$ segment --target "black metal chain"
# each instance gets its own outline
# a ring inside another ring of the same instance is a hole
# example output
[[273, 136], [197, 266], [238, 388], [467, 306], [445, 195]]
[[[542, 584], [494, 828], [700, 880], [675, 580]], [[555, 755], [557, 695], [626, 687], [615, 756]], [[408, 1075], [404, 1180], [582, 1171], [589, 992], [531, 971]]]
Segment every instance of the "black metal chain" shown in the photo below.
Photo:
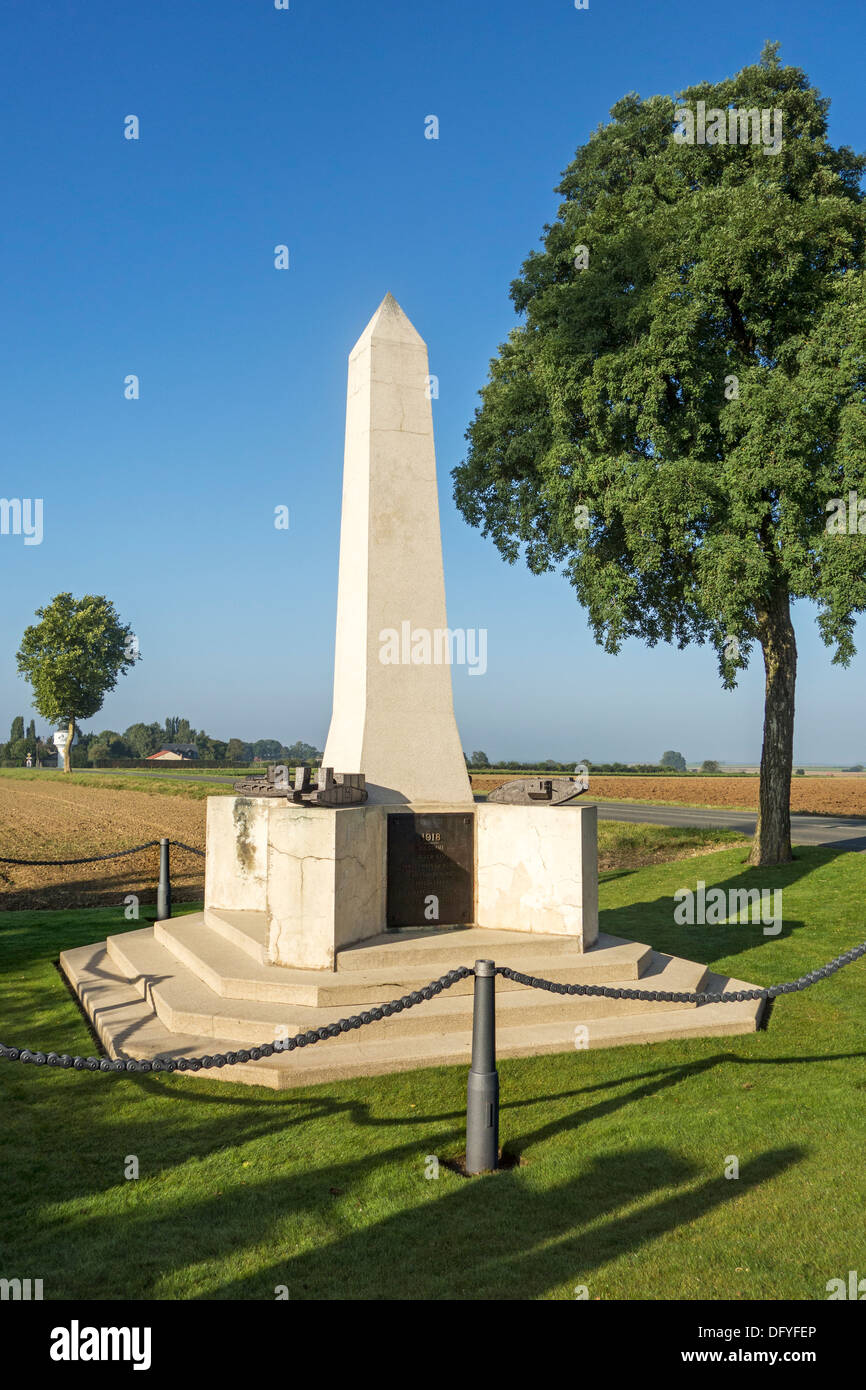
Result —
[[[4, 858], [0, 857], [0, 863], [21, 866], [34, 866], [45, 867], [77, 865], [115, 859], [136, 853], [142, 850], [157, 846], [161, 843], [158, 839], [131, 848], [103, 855], [57, 861], [34, 861]], [[169, 845], [186, 851], [205, 858], [205, 851], [178, 841], [170, 840]]]
[[688, 992], [654, 991], [618, 987], [560, 983], [526, 975], [507, 967], [495, 967], [495, 973], [523, 985], [559, 994], [664, 1002], [700, 1004], [739, 1002], [773, 999], [778, 996], [803, 990], [820, 980], [826, 978], [866, 954], [866, 941], [820, 968], [805, 975], [794, 981], [765, 988], [723, 992]]
[[420, 989], [354, 1016], [288, 1038], [226, 1053], [187, 1058], [157, 1057], [153, 1060], [115, 1059], [75, 1056], [8, 1047], [0, 1042], [0, 1059], [82, 1070], [109, 1072], [196, 1071], [247, 1062], [304, 1047], [380, 1020], [430, 999], [475, 973], [470, 967], [458, 967]]
[[[286, 1039], [225, 1053], [188, 1058], [120, 1059], [75, 1056], [14, 1048], [0, 1043], [0, 1059], [82, 1070], [109, 1072], [197, 1071], [242, 1063], [307, 1046], [380, 1020], [431, 999], [458, 982], [476, 974], [473, 968], [463, 966], [456, 968], [416, 991], [363, 1012]], [[559, 994], [649, 1001], [703, 1004], [765, 1000], [805, 989], [866, 955], [865, 941], [818, 969], [790, 982], [765, 988], [726, 992], [674, 992], [562, 983], [525, 975], [506, 966], [494, 967], [494, 973], [523, 985]]]
[[104, 855], [58, 861], [34, 861], [4, 858], [0, 858], [0, 863], [21, 866], [69, 866], [97, 862], [114, 859], [136, 853], [142, 850], [159, 845], [160, 841], [154, 840], [131, 848]]

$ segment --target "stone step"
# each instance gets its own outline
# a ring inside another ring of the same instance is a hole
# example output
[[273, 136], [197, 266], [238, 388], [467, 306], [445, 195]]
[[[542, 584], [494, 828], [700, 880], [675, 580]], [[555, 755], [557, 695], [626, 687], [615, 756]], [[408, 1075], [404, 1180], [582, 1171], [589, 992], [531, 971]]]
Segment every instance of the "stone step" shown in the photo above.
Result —
[[[273, 1084], [282, 1089], [366, 1075], [378, 1075], [443, 1065], [456, 1065], [468, 1069], [471, 1055], [471, 1030], [435, 1036], [428, 1035], [389, 1042], [353, 1043], [343, 1048], [329, 1040], [281, 1058], [284, 1069]], [[752, 1006], [734, 1003], [656, 1015], [601, 1019], [588, 1030], [587, 1047], [591, 1049], [650, 1043], [693, 1036], [732, 1035], [756, 1031], [756, 1021]], [[575, 1048], [573, 1022], [564, 1020], [554, 1023], [497, 1027], [497, 1054], [498, 1060], [554, 1053], [573, 1053], [578, 1067], [581, 1049]], [[334, 1053], [325, 1052], [334, 1045]]]
[[267, 913], [255, 911], [243, 911], [217, 910], [206, 908], [204, 912], [204, 920], [206, 925], [261, 964], [268, 964], [268, 934]]
[[[346, 1039], [329, 1039], [308, 1048], [248, 1063], [190, 1075], [283, 1089], [357, 1076], [382, 1074], [444, 1064], [469, 1066], [472, 1026], [467, 1013], [466, 1026], [411, 1035], [372, 1036], [376, 1024], [353, 1033]], [[225, 1037], [170, 1031], [151, 1007], [151, 985], [142, 994], [139, 982], [133, 983], [119, 969], [104, 943], [62, 953], [61, 965], [76, 990], [111, 1056], [143, 1057], [197, 1055], [235, 1050], [239, 1042]], [[644, 1004], [641, 1013], [586, 1019], [582, 1043], [591, 1048], [636, 1044], [693, 1036], [732, 1035], [756, 1030], [762, 1007], [761, 1002], [666, 1009]], [[584, 1050], [575, 1046], [573, 1005], [587, 1001], [544, 995], [541, 999], [554, 999], [563, 1012], [553, 1021], [510, 1022], [508, 996], [497, 997], [497, 1055], [501, 1058]], [[708, 973], [704, 985], [711, 990], [750, 988], [747, 984]], [[419, 1015], [442, 1000], [419, 1005]]]
[[[464, 959], [401, 965], [395, 956], [393, 966], [364, 970], [299, 970], [259, 963], [246, 952], [205, 924], [204, 914], [198, 913], [154, 924], [155, 938], [205, 983], [222, 997], [312, 1007], [336, 1006], [352, 1011], [355, 1005], [384, 1002], [421, 987], [457, 964], [473, 964], [479, 952], [470, 950]], [[549, 937], [538, 938], [540, 945], [531, 953], [512, 959], [521, 970], [561, 982], [610, 983], [632, 984], [652, 960], [652, 948], [606, 935], [590, 952], [568, 955], [559, 951], [550, 957], [543, 946]], [[457, 983], [449, 993], [468, 994], [474, 989], [471, 977]], [[523, 987], [510, 981], [499, 981], [502, 989], [518, 989]], [[515, 933], [490, 933], [512, 937]], [[504, 954], [501, 963], [510, 963]]]
[[[326, 1040], [311, 1047], [281, 1057], [280, 1088], [366, 1075], [376, 1075], [440, 1065], [457, 1065], [468, 1069], [471, 1055], [471, 1026], [463, 1031], [379, 1041], [354, 1041], [342, 1047], [336, 1040]], [[588, 1049], [649, 1043], [693, 1036], [735, 1035], [755, 1031], [760, 1017], [761, 1004], [736, 1003], [637, 1015], [599, 1018], [588, 1024], [584, 1042]], [[503, 1022], [497, 1000], [497, 1059], [554, 1053], [575, 1053], [576, 1059], [584, 1048], [575, 1048], [574, 1020], [568, 1016], [551, 1022], [511, 1025]], [[748, 987], [741, 982], [710, 976], [714, 989]], [[366, 1029], [352, 1036], [362, 1040]]]
[[[500, 956], [522, 970], [521, 960], [530, 956], [565, 956], [574, 962], [584, 983], [606, 983], [614, 977], [611, 972], [615, 965], [617, 980], [638, 979], [651, 951], [650, 947], [600, 933], [597, 945], [584, 953], [576, 952], [571, 936], [459, 927], [385, 933], [341, 950], [337, 955], [336, 972], [416, 965], [429, 968], [431, 979], [460, 964], [473, 965], [476, 959]], [[267, 914], [263, 912], [238, 912], [206, 907], [203, 923], [262, 964], [269, 964]]]
[[345, 948], [337, 954], [337, 972], [358, 971], [397, 966], [423, 966], [430, 971], [429, 979], [459, 965], [473, 966], [478, 958], [490, 958], [524, 971], [523, 962], [533, 959], [567, 958], [580, 973], [577, 978], [586, 983], [605, 983], [613, 978], [614, 969], [618, 979], [638, 978], [651, 948], [600, 933], [598, 944], [584, 952], [577, 951], [571, 936], [467, 927], [386, 933]]
[[[173, 1032], [165, 1026], [138, 990], [119, 973], [108, 954], [105, 943], [62, 951], [60, 958], [61, 968], [78, 996], [109, 1056], [151, 1059], [158, 1057], [198, 1056], [229, 1049], [217, 1047], [214, 1038]], [[217, 1074], [223, 1079], [278, 1088], [285, 1084], [280, 1075], [280, 1066], [284, 1059], [264, 1058], [258, 1061], [221, 1069]]]
[[[346, 1011], [337, 1007], [319, 1008], [275, 1004], [265, 1001], [228, 999], [216, 994], [165, 948], [149, 929], [141, 929], [108, 939], [108, 955], [120, 974], [148, 1001], [168, 1029], [208, 1036], [222, 1036], [246, 1047], [338, 1022]], [[504, 991], [497, 980], [497, 1007], [504, 1023], [549, 1022], [554, 1013], [566, 1011], [574, 1026], [600, 1017], [654, 1010], [675, 1010], [683, 1006], [670, 1003], [559, 996], [525, 987]], [[448, 992], [413, 1009], [365, 1026], [364, 1039], [411, 1036], [433, 1031], [445, 1032], [471, 1027], [472, 997]], [[654, 958], [643, 981], [649, 989], [692, 991], [699, 989], [706, 972], [702, 965], [654, 953]], [[332, 1040], [342, 1046], [358, 1036], [354, 1030]], [[364, 1001], [355, 1012], [371, 1006], [371, 1001]]]
[[220, 996], [158, 941], [152, 929], [145, 929], [108, 938], [106, 943], [107, 955], [112, 967], [152, 1007], [168, 1030], [206, 1036], [212, 1040], [218, 1030], [215, 1025], [218, 1018], [225, 1026], [224, 1036], [249, 1046], [275, 1041], [277, 1024], [291, 1025], [298, 1009], [255, 1000], [236, 1000]]

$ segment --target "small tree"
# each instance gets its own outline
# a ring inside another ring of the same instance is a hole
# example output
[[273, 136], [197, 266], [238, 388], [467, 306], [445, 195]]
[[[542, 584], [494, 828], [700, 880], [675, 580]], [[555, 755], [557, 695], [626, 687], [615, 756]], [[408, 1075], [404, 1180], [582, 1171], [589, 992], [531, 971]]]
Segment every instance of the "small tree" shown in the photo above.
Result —
[[721, 769], [718, 760], [704, 760], [701, 765], [701, 772], [705, 774], [714, 774], [720, 772]]
[[663, 753], [660, 763], [661, 767], [678, 771], [685, 771], [687, 766], [685, 758], [680, 752], [670, 750]]
[[474, 751], [471, 756], [470, 766], [474, 768], [482, 768], [489, 767], [489, 761], [487, 755], [482, 751]]
[[92, 716], [101, 709], [106, 694], [115, 688], [119, 676], [140, 659], [132, 628], [121, 623], [113, 604], [106, 597], [89, 595], [77, 600], [69, 593], [60, 593], [46, 607], [35, 611], [39, 622], [26, 629], [17, 656], [18, 671], [28, 680], [33, 690], [33, 704], [40, 716], [55, 726], [66, 724], [68, 736], [65, 771], [72, 771], [71, 749], [78, 720]]
[[24, 721], [23, 716], [17, 716], [13, 718], [10, 735], [10, 742], [15, 742], [24, 738]]

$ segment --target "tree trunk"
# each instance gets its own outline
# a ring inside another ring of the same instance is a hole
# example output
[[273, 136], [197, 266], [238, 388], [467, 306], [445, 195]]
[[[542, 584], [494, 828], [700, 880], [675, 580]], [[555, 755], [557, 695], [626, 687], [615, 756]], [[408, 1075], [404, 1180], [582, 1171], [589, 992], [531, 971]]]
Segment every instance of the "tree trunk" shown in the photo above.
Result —
[[71, 755], [72, 749], [72, 745], [75, 733], [76, 725], [75, 716], [70, 716], [68, 724], [68, 734], [64, 760], [64, 773], [71, 773], [72, 769]]
[[783, 864], [792, 861], [790, 830], [790, 809], [797, 654], [788, 591], [780, 586], [772, 596], [766, 607], [757, 610], [758, 635], [762, 646], [766, 673], [764, 729], [760, 772], [758, 821], [749, 864], [761, 867]]

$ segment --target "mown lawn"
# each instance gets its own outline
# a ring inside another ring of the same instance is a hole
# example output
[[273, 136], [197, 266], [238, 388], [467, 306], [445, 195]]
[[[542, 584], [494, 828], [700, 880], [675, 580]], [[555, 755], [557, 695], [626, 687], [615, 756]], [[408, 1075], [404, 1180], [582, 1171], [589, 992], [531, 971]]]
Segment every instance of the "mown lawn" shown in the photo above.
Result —
[[122, 770], [117, 774], [82, 771], [73, 771], [67, 774], [48, 769], [26, 769], [0, 769], [0, 783], [4, 780], [15, 782], [25, 781], [38, 783], [41, 787], [49, 789], [55, 785], [61, 788], [73, 785], [85, 786], [94, 790], [109, 791], [121, 790], [158, 795], [180, 796], [198, 800], [206, 799], [210, 795], [233, 795], [233, 779], [246, 775], [243, 770], [227, 774], [224, 781], [183, 780], [183, 774], [146, 772], [142, 775], [124, 775]]
[[[292, 1299], [573, 1299], [579, 1285], [594, 1299], [825, 1299], [827, 1280], [866, 1269], [864, 1145], [866, 1141], [866, 962], [861, 961], [805, 992], [776, 1001], [766, 1031], [739, 1038], [706, 1039], [500, 1062], [503, 1139], [519, 1165], [483, 1178], [463, 1179], [442, 1166], [436, 1179], [425, 1178], [429, 1155], [450, 1158], [462, 1151], [466, 1069], [443, 1068], [277, 1093], [179, 1076], [116, 1077], [0, 1064], [0, 1277], [42, 1278], [48, 1298], [271, 1299], [283, 1284]], [[866, 856], [800, 848], [795, 865], [771, 873], [744, 869], [741, 847], [675, 863], [608, 873], [601, 884], [602, 926], [761, 984], [793, 978], [866, 938]], [[119, 909], [0, 915], [0, 1038], [9, 1043], [91, 1053], [94, 1044], [53, 963], [60, 949], [123, 929]], [[783, 887], [785, 925], [780, 937], [763, 936], [760, 926], [678, 927], [672, 921], [672, 893], [700, 878], [709, 885]], [[123, 1178], [129, 1155], [139, 1158], [139, 1179]], [[739, 1160], [739, 1179], [725, 1178], [731, 1155]]]
[[652, 824], [599, 820], [597, 837], [599, 865], [601, 869], [635, 868], [650, 864], [690, 858], [727, 846], [748, 847], [751, 842], [739, 832], [715, 827], [675, 827]]

